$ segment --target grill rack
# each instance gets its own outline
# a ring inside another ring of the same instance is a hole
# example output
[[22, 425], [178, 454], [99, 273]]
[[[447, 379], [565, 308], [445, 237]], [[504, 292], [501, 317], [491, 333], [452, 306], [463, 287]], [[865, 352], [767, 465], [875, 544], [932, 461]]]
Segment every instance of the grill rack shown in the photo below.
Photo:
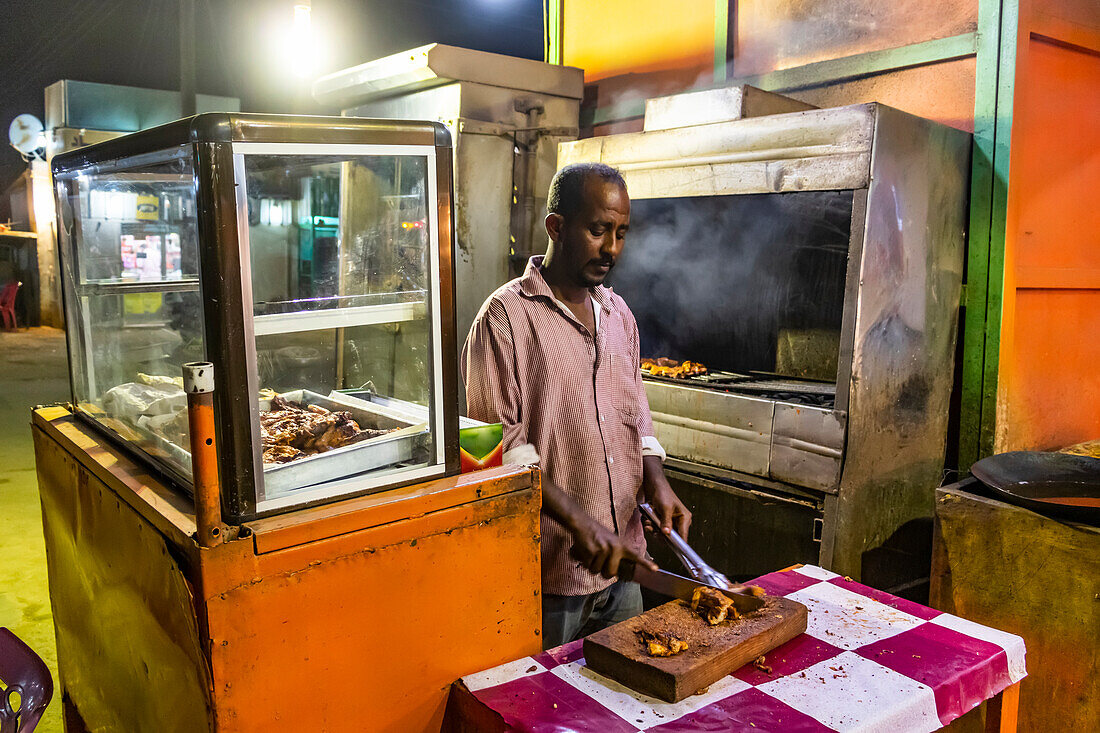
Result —
[[780, 377], [771, 374], [765, 375], [746, 374], [722, 371], [711, 371], [704, 375], [681, 378], [674, 378], [650, 375], [642, 371], [643, 379], [663, 383], [736, 393], [791, 403], [831, 408], [835, 405], [835, 384], [831, 383]]

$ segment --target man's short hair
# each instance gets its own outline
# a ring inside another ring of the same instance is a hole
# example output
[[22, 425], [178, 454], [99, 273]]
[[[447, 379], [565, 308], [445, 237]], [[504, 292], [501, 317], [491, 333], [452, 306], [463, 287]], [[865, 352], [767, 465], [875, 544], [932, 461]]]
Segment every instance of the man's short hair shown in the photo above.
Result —
[[615, 168], [605, 163], [574, 163], [561, 168], [555, 175], [550, 184], [547, 200], [547, 211], [568, 218], [578, 213], [582, 207], [585, 182], [591, 177], [596, 177], [604, 181], [616, 184], [625, 191], [627, 187], [622, 174]]

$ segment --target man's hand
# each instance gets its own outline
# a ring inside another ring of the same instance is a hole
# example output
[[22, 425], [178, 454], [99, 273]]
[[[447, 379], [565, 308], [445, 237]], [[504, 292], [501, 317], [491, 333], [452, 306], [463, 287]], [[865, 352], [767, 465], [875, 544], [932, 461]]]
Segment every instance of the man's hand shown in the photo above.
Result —
[[613, 531], [605, 527], [588, 514], [559, 487], [544, 474], [542, 475], [543, 511], [548, 514], [570, 533], [574, 541], [570, 554], [584, 567], [607, 578], [617, 577], [622, 560], [629, 560], [657, 571], [657, 565], [630, 549]]
[[[686, 541], [693, 516], [674, 493], [664, 474], [660, 459], [656, 456], [644, 456], [643, 461], [643, 475], [642, 492], [645, 499], [652, 507], [660, 520], [660, 531], [667, 535], [674, 529]], [[649, 528], [655, 532], [658, 528]]]
[[621, 562], [625, 560], [657, 570], [657, 565], [630, 549], [618, 535], [587, 515], [575, 526], [569, 528], [574, 538], [574, 543], [570, 551], [572, 556], [591, 572], [600, 574], [606, 578], [614, 578], [619, 574]]

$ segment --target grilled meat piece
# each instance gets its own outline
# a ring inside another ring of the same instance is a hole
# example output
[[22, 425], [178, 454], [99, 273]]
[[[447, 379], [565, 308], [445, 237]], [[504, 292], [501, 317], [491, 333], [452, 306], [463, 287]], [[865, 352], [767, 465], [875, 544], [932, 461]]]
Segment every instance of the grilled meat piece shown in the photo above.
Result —
[[647, 358], [641, 360], [641, 367], [642, 371], [652, 376], [656, 376], [677, 379], [684, 379], [694, 376], [704, 375], [709, 370], [701, 363], [689, 361], [679, 362], [675, 360], [661, 357], [654, 359]]
[[289, 462], [305, 456], [301, 451], [288, 445], [273, 445], [263, 449], [262, 455], [263, 463], [268, 464], [280, 464]]
[[669, 657], [681, 653], [689, 647], [688, 643], [679, 637], [667, 631], [653, 633], [645, 630], [638, 630], [636, 634], [650, 656], [659, 657]]
[[690, 606], [691, 610], [699, 615], [711, 625], [716, 625], [727, 619], [736, 619], [740, 617], [734, 606], [734, 602], [724, 594], [714, 589], [700, 586], [695, 589]]
[[702, 375], [707, 373], [707, 368], [703, 365], [701, 363], [689, 361], [685, 361], [679, 367], [685, 377], [692, 376]]
[[331, 411], [316, 405], [302, 406], [277, 396], [271, 399], [271, 409], [260, 413], [261, 435], [265, 463], [285, 463], [308, 455], [327, 451], [384, 434], [387, 430], [363, 430], [347, 411]]

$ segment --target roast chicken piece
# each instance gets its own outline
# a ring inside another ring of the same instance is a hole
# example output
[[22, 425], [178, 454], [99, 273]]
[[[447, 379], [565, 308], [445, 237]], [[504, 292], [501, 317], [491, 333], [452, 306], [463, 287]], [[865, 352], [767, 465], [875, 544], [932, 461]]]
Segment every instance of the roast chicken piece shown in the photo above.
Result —
[[699, 615], [711, 625], [716, 625], [727, 619], [738, 619], [739, 615], [732, 599], [715, 589], [700, 586], [695, 589], [690, 606], [691, 610]]
[[263, 449], [262, 453], [263, 463], [268, 464], [280, 464], [292, 461], [305, 455], [300, 450], [288, 445], [274, 445]]
[[640, 640], [646, 648], [647, 655], [658, 657], [669, 657], [681, 653], [689, 647], [688, 643], [672, 633], [665, 631], [654, 633], [644, 630], [640, 630], [636, 632]]
[[286, 463], [311, 454], [321, 453], [384, 434], [390, 431], [362, 429], [347, 411], [333, 412], [316, 405], [301, 406], [276, 395], [271, 400], [269, 411], [261, 411], [260, 418], [264, 463]]
[[684, 379], [694, 376], [702, 375], [707, 373], [707, 368], [700, 363], [689, 361], [679, 362], [675, 360], [661, 357], [654, 359], [646, 358], [641, 360], [641, 369], [649, 375], [676, 379]]

